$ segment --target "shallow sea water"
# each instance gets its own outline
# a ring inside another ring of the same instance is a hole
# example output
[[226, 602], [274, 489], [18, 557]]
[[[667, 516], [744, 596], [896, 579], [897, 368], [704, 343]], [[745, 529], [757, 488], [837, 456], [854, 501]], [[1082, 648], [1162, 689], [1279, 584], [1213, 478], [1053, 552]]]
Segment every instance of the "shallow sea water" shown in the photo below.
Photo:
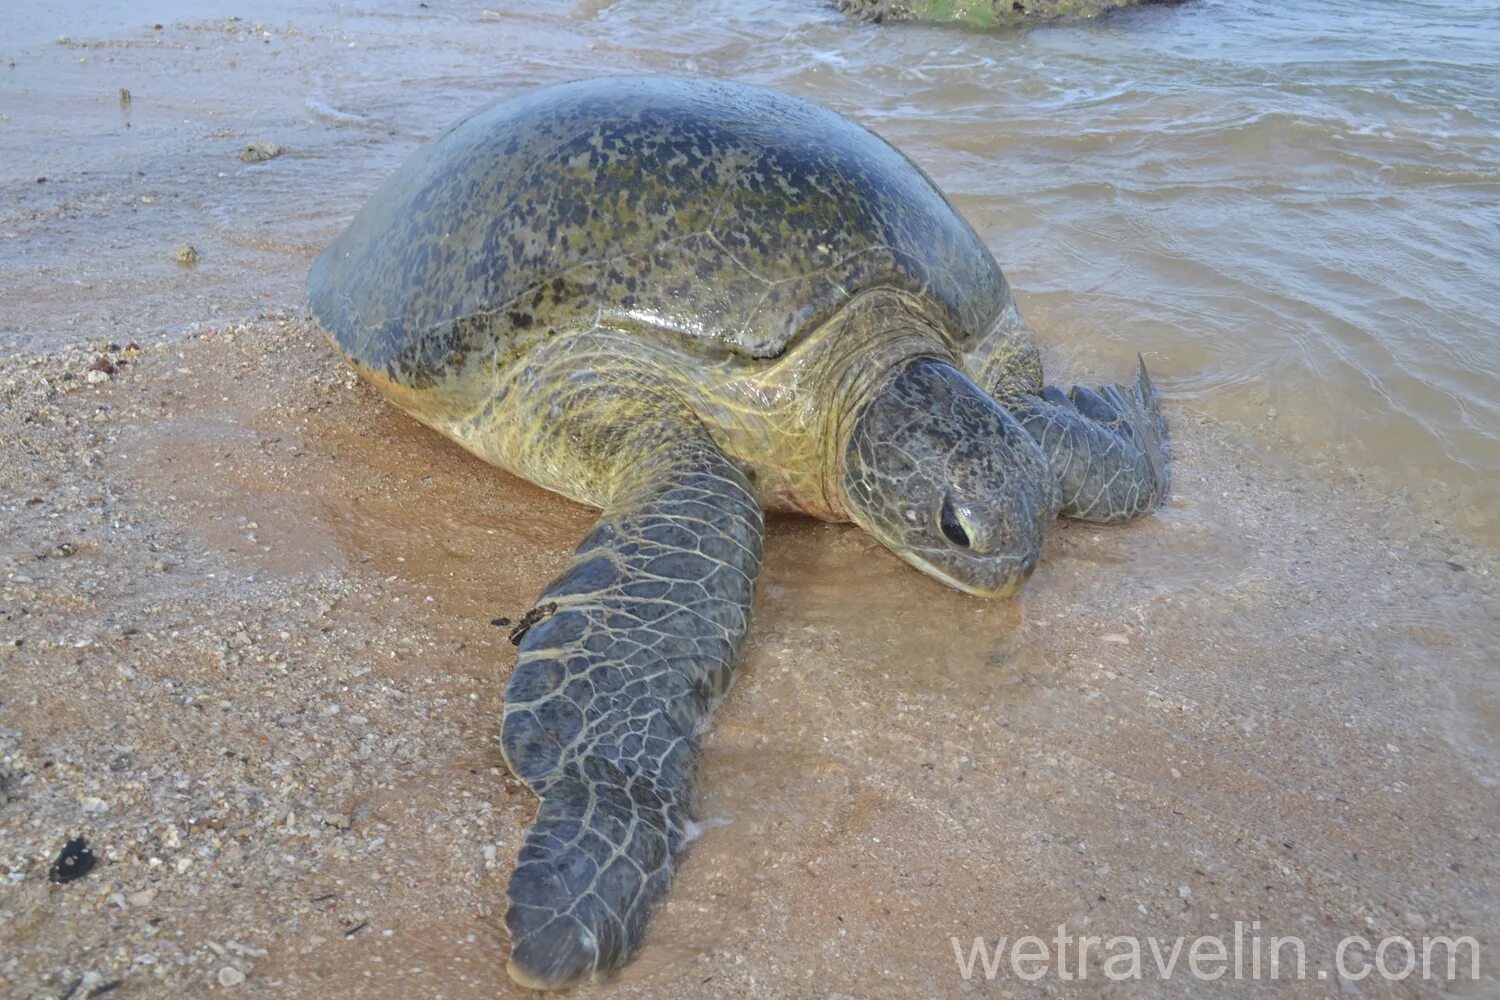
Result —
[[[827, 103], [878, 130], [928, 169], [990, 244], [1053, 359], [1076, 374], [1114, 379], [1140, 349], [1171, 400], [1245, 427], [1295, 459], [1417, 493], [1442, 518], [1493, 543], [1500, 538], [1500, 350], [1495, 310], [1500, 288], [1500, 15], [1482, 0], [1389, 2], [1216, 0], [1123, 12], [1098, 21], [982, 32], [919, 24], [888, 28], [852, 23], [816, 2], [687, 3], [652, 0], [512, 5], [268, 4], [111, 4], [79, 2], [8, 5], [0, 15], [0, 111], [6, 150], [0, 160], [0, 270], [13, 290], [0, 304], [0, 341], [47, 346], [77, 331], [104, 335], [113, 325], [174, 330], [203, 320], [204, 301], [218, 311], [269, 304], [297, 307], [305, 263], [412, 147], [478, 104], [527, 87], [608, 72], [713, 74], [781, 88]], [[281, 162], [247, 168], [225, 153], [263, 135], [291, 150]], [[159, 238], [172, 230], [210, 252], [191, 274], [173, 266]], [[51, 305], [67, 296], [62, 325]]]

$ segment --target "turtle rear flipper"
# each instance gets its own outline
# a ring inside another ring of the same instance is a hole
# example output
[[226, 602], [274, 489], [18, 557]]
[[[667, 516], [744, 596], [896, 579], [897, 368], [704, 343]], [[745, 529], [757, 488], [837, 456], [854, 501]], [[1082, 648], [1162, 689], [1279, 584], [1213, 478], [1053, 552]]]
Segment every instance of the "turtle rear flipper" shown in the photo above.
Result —
[[1061, 516], [1099, 523], [1119, 523], [1150, 512], [1160, 504], [1168, 489], [1166, 425], [1143, 360], [1138, 356], [1137, 378], [1133, 384], [1111, 384], [1096, 390], [1077, 385], [1066, 395], [1051, 385], [1044, 388], [1040, 396], [1026, 396], [1010, 408], [1015, 416], [1039, 444], [1061, 485]]
[[537, 600], [554, 611], [525, 630], [506, 697], [501, 746], [510, 767], [542, 800], [511, 880], [506, 921], [512, 938], [511, 977], [529, 988], [559, 988], [610, 972], [639, 947], [650, 910], [667, 888], [676, 856], [686, 844], [699, 733], [727, 688], [746, 631], [762, 545], [763, 513], [744, 476], [698, 428], [669, 426], [640, 435], [650, 450], [627, 450], [623, 484], [565, 573]]

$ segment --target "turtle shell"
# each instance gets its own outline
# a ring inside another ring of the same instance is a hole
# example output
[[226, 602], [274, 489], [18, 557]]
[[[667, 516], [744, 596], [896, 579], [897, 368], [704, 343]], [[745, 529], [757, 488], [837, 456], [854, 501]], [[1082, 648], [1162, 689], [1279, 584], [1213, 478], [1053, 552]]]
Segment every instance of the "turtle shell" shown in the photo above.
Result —
[[678, 338], [719, 358], [773, 359], [863, 291], [893, 287], [921, 297], [951, 338], [960, 342], [982, 331], [1000, 310], [1007, 294], [1001, 273], [980, 239], [925, 174], [899, 151], [861, 125], [808, 101], [746, 85], [674, 78], [602, 78], [552, 87], [490, 105], [416, 152], [381, 188], [314, 266], [309, 281], [311, 311], [351, 359], [402, 384], [421, 388], [471, 365], [505, 361], [546, 335], [599, 323], [646, 336]]

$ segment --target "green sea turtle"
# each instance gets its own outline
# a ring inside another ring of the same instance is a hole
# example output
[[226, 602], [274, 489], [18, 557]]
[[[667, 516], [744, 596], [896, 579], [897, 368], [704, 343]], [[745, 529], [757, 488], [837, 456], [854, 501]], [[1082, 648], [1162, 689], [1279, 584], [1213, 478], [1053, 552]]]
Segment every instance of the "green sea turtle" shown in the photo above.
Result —
[[611, 970], [629, 958], [688, 838], [697, 738], [728, 685], [747, 627], [762, 548], [763, 507], [855, 522], [925, 573], [977, 596], [1009, 595], [1034, 569], [1046, 529], [1058, 514], [1098, 522], [1122, 522], [1156, 507], [1166, 489], [1163, 424], [1143, 365], [1132, 385], [1064, 393], [1043, 385], [1039, 353], [990, 252], [928, 177], [893, 146], [848, 119], [804, 100], [731, 82], [615, 77], [548, 88], [483, 108], [419, 151], [383, 186], [313, 267], [308, 284], [312, 314], [355, 368], [402, 408], [490, 463], [604, 512], [559, 578], [542, 593], [507, 690], [501, 743], [508, 764], [541, 800], [509, 887], [510, 975], [527, 986], [559, 987]]

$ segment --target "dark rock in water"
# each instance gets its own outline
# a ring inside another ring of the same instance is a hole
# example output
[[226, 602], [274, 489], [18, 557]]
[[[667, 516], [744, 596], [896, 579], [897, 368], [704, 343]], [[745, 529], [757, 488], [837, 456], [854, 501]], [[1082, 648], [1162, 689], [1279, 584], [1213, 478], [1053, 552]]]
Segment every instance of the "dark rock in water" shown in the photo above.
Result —
[[51, 881], [62, 884], [73, 881], [86, 875], [94, 868], [96, 857], [88, 847], [84, 838], [80, 837], [68, 841], [63, 847], [50, 868], [49, 875]]
[[836, 0], [837, 6], [846, 13], [878, 23], [892, 21], [944, 21], [984, 27], [1037, 20], [1096, 17], [1118, 8], [1165, 3], [1180, 3], [1186, 0]]

